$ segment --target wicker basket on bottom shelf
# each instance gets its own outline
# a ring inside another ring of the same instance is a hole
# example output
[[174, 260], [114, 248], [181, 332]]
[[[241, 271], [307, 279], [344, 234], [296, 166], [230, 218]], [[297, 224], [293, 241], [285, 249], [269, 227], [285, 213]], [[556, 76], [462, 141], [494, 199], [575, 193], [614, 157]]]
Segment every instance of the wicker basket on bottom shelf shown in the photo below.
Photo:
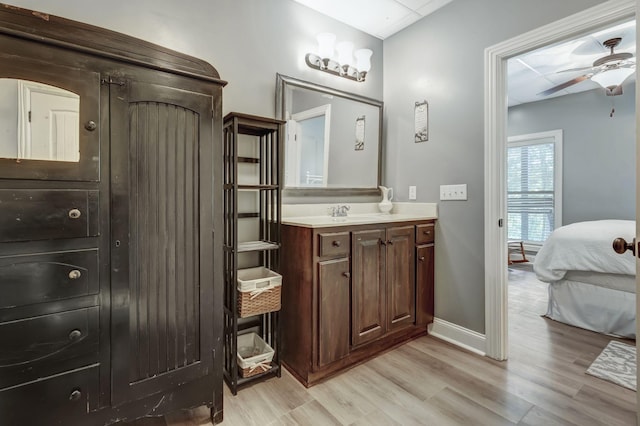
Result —
[[258, 267], [238, 270], [238, 306], [238, 314], [241, 318], [280, 310], [281, 306], [281, 294], [282, 276], [264, 267]]
[[237, 361], [241, 378], [245, 378], [255, 376], [271, 369], [271, 364], [274, 354], [274, 350], [261, 338], [255, 332], [251, 332], [238, 336], [237, 341], [238, 346], [237, 353]]

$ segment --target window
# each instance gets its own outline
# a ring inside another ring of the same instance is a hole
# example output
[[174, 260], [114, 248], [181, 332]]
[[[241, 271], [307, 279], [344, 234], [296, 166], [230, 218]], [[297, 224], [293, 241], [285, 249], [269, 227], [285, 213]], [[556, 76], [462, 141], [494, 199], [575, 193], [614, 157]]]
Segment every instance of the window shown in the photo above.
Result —
[[556, 227], [561, 226], [561, 207], [562, 199], [561, 195], [562, 175], [562, 130], [510, 137], [508, 141], [507, 154], [507, 222], [508, 240], [514, 240], [523, 241], [529, 245], [538, 246], [542, 244]]

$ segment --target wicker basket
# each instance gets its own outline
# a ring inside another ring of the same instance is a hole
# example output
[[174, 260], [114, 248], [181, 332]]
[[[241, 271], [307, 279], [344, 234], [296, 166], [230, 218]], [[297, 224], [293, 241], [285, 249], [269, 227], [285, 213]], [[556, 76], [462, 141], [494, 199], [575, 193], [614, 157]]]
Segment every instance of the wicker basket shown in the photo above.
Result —
[[274, 350], [259, 336], [255, 332], [243, 334], [238, 336], [237, 341], [237, 361], [241, 377], [251, 377], [262, 373], [271, 369], [271, 364], [274, 354]]
[[264, 267], [251, 268], [238, 270], [238, 313], [241, 318], [280, 310], [281, 306], [281, 294], [282, 276]]

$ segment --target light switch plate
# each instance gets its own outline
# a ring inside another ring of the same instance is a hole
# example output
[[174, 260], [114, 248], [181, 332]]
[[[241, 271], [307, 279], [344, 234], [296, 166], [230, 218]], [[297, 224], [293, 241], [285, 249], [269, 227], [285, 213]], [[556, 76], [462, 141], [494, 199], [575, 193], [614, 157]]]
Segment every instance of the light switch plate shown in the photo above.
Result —
[[453, 185], [440, 185], [440, 200], [467, 200], [467, 184], [457, 184]]

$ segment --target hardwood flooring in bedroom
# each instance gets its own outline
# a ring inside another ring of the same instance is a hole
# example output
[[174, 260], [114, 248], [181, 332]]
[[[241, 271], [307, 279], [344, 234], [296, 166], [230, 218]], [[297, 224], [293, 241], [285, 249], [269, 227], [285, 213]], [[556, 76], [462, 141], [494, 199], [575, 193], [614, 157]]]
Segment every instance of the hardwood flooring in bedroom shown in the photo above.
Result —
[[[510, 345], [510, 359], [505, 362], [494, 361], [465, 351], [432, 337], [419, 338], [307, 390], [285, 371], [281, 379], [271, 379], [242, 390], [234, 398], [225, 386], [224, 425], [457, 425], [635, 425], [636, 393], [585, 374], [587, 368], [612, 338], [572, 327], [541, 317], [546, 311], [546, 285], [536, 280], [532, 273], [520, 268], [509, 271]], [[166, 418], [132, 423], [138, 425], [208, 425], [208, 411], [204, 408], [178, 413]]]

